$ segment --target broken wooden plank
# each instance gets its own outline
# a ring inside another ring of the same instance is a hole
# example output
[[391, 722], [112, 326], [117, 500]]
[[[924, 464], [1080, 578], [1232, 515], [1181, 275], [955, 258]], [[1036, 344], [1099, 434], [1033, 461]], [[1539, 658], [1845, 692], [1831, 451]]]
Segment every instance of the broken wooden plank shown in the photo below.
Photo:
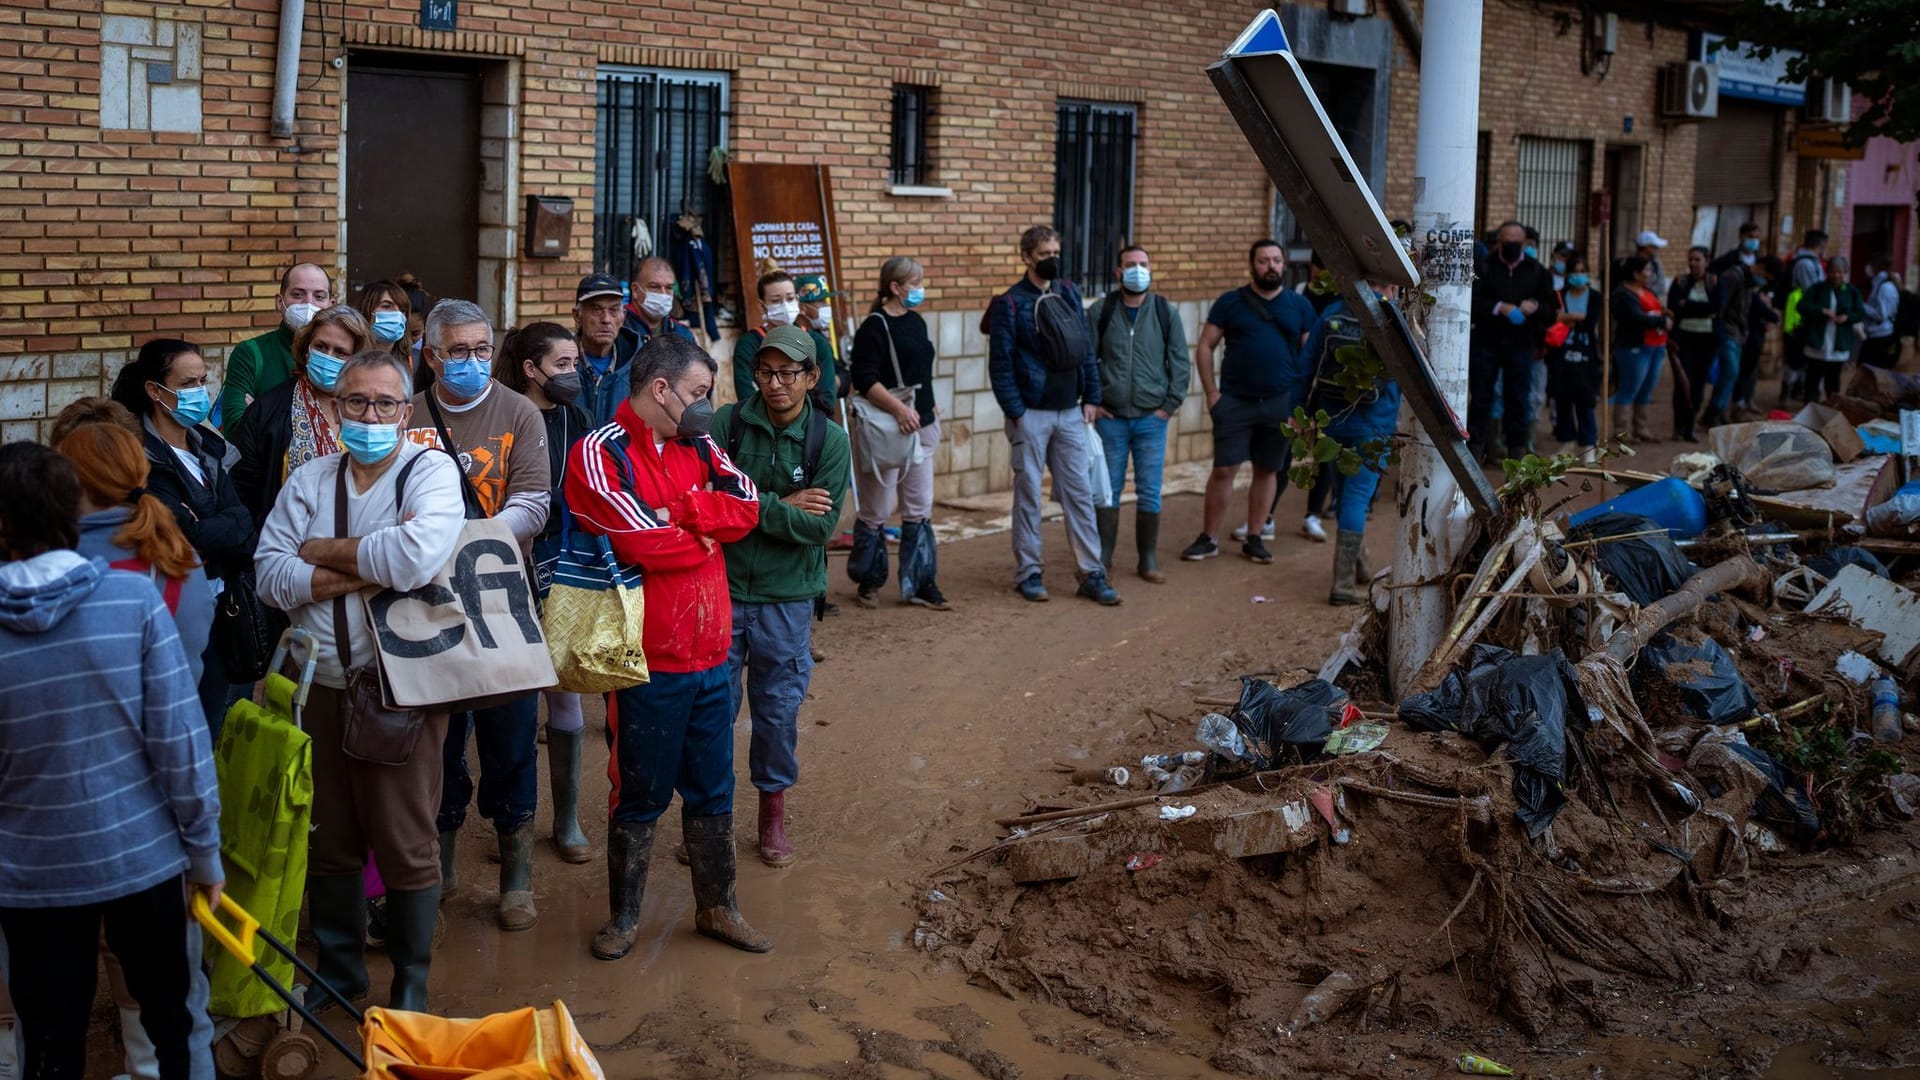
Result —
[[1920, 595], [1856, 565], [1847, 565], [1809, 603], [1805, 611], [1810, 614], [1835, 614], [1859, 626], [1882, 633], [1883, 637], [1877, 651], [1882, 660], [1897, 668], [1903, 667], [1914, 650], [1920, 647]]

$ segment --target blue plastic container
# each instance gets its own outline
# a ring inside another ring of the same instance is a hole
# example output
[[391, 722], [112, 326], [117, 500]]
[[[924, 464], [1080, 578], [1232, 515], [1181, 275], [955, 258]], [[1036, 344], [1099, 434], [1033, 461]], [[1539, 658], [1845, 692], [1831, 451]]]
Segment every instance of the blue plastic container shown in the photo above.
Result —
[[1684, 539], [1696, 537], [1703, 533], [1708, 523], [1706, 505], [1703, 497], [1683, 480], [1671, 476], [1636, 488], [1608, 501], [1571, 515], [1568, 526], [1576, 528], [1591, 518], [1610, 512], [1628, 513], [1648, 518], [1666, 527], [1673, 539]]

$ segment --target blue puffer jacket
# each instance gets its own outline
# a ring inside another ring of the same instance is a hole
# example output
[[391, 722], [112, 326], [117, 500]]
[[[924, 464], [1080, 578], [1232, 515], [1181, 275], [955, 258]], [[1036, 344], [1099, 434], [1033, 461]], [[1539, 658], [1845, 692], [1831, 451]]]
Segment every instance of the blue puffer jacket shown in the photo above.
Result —
[[[629, 304], [623, 324], [616, 337], [614, 360], [606, 374], [596, 377], [591, 366], [582, 360], [579, 367], [583, 383], [583, 392], [577, 404], [591, 416], [596, 428], [611, 423], [617, 407], [631, 396], [630, 367], [633, 358], [653, 333]], [[662, 323], [662, 330], [698, 342], [692, 332], [683, 324], [669, 317]]]
[[[993, 302], [989, 311], [990, 335], [989, 376], [996, 399], [1007, 418], [1015, 421], [1031, 407], [1037, 407], [1046, 386], [1049, 371], [1038, 355], [1033, 305], [1044, 293], [1024, 277]], [[1101, 392], [1097, 355], [1082, 296], [1072, 283], [1062, 280], [1055, 283], [1059, 292], [1066, 296], [1079, 316], [1089, 348], [1077, 374], [1077, 393], [1080, 404], [1099, 404]]]

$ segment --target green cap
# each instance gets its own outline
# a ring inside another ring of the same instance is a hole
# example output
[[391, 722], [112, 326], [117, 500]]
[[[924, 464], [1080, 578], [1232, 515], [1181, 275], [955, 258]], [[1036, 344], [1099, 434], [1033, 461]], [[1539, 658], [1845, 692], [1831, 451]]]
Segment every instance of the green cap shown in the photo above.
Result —
[[760, 348], [761, 353], [771, 350], [776, 350], [797, 363], [807, 364], [816, 362], [815, 345], [809, 333], [797, 326], [785, 325], [769, 329]]
[[798, 275], [795, 279], [798, 301], [802, 303], [815, 304], [833, 298], [834, 294], [827, 286], [825, 278], [817, 274]]

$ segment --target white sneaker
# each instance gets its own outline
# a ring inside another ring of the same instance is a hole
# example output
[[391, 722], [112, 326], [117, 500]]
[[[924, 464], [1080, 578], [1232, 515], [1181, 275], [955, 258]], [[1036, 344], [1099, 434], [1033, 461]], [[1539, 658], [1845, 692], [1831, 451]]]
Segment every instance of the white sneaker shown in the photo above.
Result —
[[[1247, 538], [1249, 530], [1247, 525], [1244, 523], [1231, 530], [1231, 536], [1234, 541], [1244, 542]], [[1275, 536], [1275, 528], [1273, 520], [1268, 518], [1261, 531], [1261, 537], [1265, 540], [1273, 540]]]
[[1329, 538], [1323, 527], [1320, 516], [1310, 514], [1305, 516], [1301, 528], [1302, 535], [1311, 540], [1323, 543], [1327, 542]]

